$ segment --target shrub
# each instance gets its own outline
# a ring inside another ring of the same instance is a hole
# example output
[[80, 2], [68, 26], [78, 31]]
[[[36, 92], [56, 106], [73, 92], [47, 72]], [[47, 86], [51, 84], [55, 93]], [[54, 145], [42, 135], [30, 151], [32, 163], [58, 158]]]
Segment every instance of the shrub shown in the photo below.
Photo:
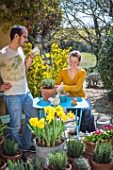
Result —
[[[54, 43], [53, 43], [51, 47], [51, 52], [46, 54], [46, 60], [49, 60], [50, 62], [45, 63], [43, 59], [42, 60], [42, 56], [38, 55], [36, 57], [33, 61], [31, 66], [27, 72], [28, 86], [33, 96], [34, 97], [41, 96], [40, 89], [40, 88], [42, 85], [42, 80], [44, 79], [51, 78], [55, 80], [56, 80], [60, 71], [67, 66], [67, 60], [68, 54], [71, 48], [62, 50], [58, 46], [58, 44]], [[32, 46], [29, 42], [24, 49], [24, 52], [27, 58], [28, 58], [30, 52], [32, 48]], [[51, 65], [48, 63], [52, 63]]]
[[103, 144], [102, 142], [100, 146], [100, 142], [99, 144], [98, 142], [94, 150], [94, 161], [98, 163], [104, 163], [104, 164], [106, 163], [110, 163], [112, 159], [112, 146], [110, 142], [104, 142]]
[[68, 161], [66, 153], [62, 151], [63, 152], [57, 152], [53, 154], [54, 153], [49, 154], [49, 165], [51, 169], [52, 170], [62, 170], [66, 168], [68, 164]]
[[99, 62], [98, 67], [101, 77], [102, 80], [105, 88], [108, 90], [109, 99], [113, 101], [113, 33], [111, 32], [110, 36], [107, 38], [99, 54]]
[[3, 154], [9, 156], [13, 156], [17, 155], [18, 151], [18, 145], [19, 144], [15, 143], [14, 139], [8, 139], [6, 138], [3, 143], [2, 146], [2, 150]]
[[84, 144], [82, 140], [74, 139], [71, 140], [70, 138], [69, 141], [67, 143], [67, 151], [69, 156], [73, 158], [77, 158], [83, 155], [84, 145]]
[[73, 164], [73, 170], [81, 170], [84, 169], [82, 170], [86, 169], [85, 170], [90, 168], [90, 167], [89, 163], [87, 159], [83, 157], [78, 158], [74, 159], [72, 166]]

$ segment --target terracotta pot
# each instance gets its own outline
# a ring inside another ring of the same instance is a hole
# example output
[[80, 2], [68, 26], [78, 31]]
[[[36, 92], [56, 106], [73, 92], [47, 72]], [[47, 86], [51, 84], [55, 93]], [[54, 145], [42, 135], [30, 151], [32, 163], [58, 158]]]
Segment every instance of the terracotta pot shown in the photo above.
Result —
[[96, 145], [96, 143], [89, 142], [84, 140], [85, 146], [85, 153], [92, 156], [93, 154], [94, 156], [94, 149]]
[[[72, 170], [72, 165], [69, 163], [67, 167], [66, 166], [65, 170]], [[52, 170], [49, 165], [47, 169], [48, 170]]]
[[6, 168], [6, 163], [3, 159], [2, 161], [1, 159], [2, 165], [0, 168], [0, 170], [5, 170]]
[[93, 169], [94, 170], [112, 170], [113, 165], [113, 161], [110, 163], [104, 164], [100, 163], [96, 163], [92, 158], [91, 160], [91, 165]]
[[72, 164], [75, 158], [69, 157], [68, 156], [68, 160], [70, 164]]
[[50, 88], [52, 89], [47, 89], [43, 87], [41, 87], [41, 94], [44, 100], [47, 101], [49, 97], [54, 97], [56, 93], [56, 87]]
[[9, 159], [15, 161], [20, 159], [22, 155], [22, 151], [20, 149], [17, 154], [18, 155], [13, 156], [9, 156], [5, 155], [1, 152], [1, 155], [3, 159], [7, 161]]

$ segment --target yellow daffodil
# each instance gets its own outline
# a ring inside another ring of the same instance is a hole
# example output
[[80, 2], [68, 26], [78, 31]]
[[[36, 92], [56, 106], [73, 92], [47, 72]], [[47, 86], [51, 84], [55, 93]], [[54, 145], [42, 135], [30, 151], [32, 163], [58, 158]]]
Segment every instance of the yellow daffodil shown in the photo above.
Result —
[[56, 108], [56, 112], [63, 111], [63, 110], [62, 106], [58, 105]]
[[54, 118], [55, 117], [51, 114], [47, 116], [46, 119], [48, 122], [49, 124]]
[[44, 118], [41, 118], [37, 123], [37, 127], [42, 128], [44, 128], [44, 124], [45, 124]]
[[62, 115], [61, 119], [62, 119], [63, 122], [67, 121], [69, 119], [68, 116], [69, 115]]
[[34, 117], [36, 118], [31, 118], [29, 121], [31, 126], [36, 126], [38, 121], [38, 118]]
[[47, 114], [49, 114], [51, 109], [51, 108], [52, 107], [48, 106], [44, 108], [44, 112]]
[[75, 115], [74, 114], [71, 110], [67, 115], [70, 117], [68, 118], [72, 118], [70, 119], [74, 118]]

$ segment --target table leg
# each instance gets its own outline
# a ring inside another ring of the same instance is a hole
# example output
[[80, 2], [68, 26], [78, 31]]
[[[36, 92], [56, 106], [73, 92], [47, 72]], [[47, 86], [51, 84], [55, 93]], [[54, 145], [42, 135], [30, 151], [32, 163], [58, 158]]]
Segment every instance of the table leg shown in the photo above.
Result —
[[39, 115], [40, 119], [43, 118], [45, 118], [44, 109], [41, 109], [39, 110], [40, 116]]
[[80, 116], [78, 118], [78, 109], [76, 109], [76, 127], [77, 137], [79, 140], [80, 136], [79, 135], [81, 122], [82, 116], [82, 109], [80, 109]]

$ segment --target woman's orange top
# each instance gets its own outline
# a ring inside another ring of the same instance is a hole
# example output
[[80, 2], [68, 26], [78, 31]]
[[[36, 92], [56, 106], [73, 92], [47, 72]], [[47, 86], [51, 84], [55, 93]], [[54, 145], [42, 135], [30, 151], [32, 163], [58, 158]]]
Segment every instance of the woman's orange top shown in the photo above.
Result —
[[56, 82], [56, 85], [60, 85], [63, 81], [64, 88], [64, 91], [67, 92], [69, 92], [69, 96], [72, 97], [82, 97], [86, 99], [87, 97], [84, 91], [83, 86], [84, 81], [86, 76], [86, 71], [84, 70], [85, 69], [79, 68], [75, 75], [73, 79], [70, 78], [72, 77], [70, 77], [68, 72], [68, 68], [62, 70], [61, 71], [58, 78]]

